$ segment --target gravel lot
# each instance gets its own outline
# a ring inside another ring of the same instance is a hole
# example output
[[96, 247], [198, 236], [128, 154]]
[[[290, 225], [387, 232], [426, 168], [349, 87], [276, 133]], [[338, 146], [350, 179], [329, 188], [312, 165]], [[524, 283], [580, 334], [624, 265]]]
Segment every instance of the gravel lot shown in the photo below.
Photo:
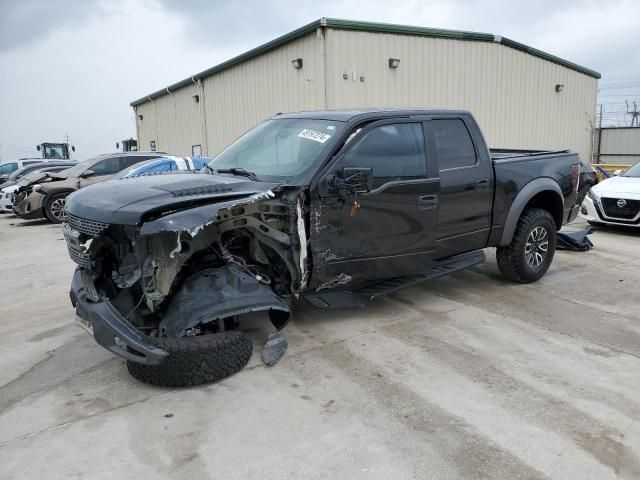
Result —
[[360, 311], [328, 312], [303, 306], [285, 332], [291, 348], [275, 367], [265, 368], [258, 358], [268, 330], [258, 317], [249, 330], [256, 346], [253, 360], [241, 373], [216, 384], [178, 390], [150, 387], [129, 378], [122, 360], [115, 358], [72, 323], [73, 312], [68, 299], [68, 285], [74, 266], [67, 256], [60, 228], [43, 222], [26, 222], [7, 215], [0, 216], [0, 317], [4, 330], [0, 342], [0, 478], [76, 478], [365, 479], [604, 479], [640, 477], [640, 232], [601, 229], [591, 236], [596, 249], [587, 253], [559, 252], [549, 273], [537, 284], [519, 287], [499, 278], [491, 250], [485, 265], [427, 285], [406, 289]]

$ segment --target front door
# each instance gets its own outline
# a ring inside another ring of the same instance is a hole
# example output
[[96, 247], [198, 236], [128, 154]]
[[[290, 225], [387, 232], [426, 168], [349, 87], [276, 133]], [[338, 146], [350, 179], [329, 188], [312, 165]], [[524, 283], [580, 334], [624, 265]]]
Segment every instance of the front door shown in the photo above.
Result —
[[[429, 271], [435, 246], [439, 180], [428, 168], [423, 123], [419, 121], [394, 120], [373, 123], [354, 134], [312, 191], [311, 242], [313, 269], [310, 287], [325, 288], [357, 285], [377, 279], [398, 277]], [[331, 187], [333, 178], [341, 179], [347, 171], [370, 171], [370, 190], [357, 193]]]

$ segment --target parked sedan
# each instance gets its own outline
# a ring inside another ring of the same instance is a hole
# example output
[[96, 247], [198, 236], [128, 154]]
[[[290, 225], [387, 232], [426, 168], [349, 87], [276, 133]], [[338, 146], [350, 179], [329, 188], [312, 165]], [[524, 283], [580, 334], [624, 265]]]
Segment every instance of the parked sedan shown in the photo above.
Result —
[[[25, 166], [14, 171], [8, 177], [3, 183], [0, 183], [0, 190], [6, 187], [17, 184], [21, 178], [32, 172], [39, 171], [59, 171], [74, 166], [77, 162], [69, 160], [70, 161], [55, 161], [39, 162]], [[57, 167], [63, 167], [57, 170], [56, 169]]]
[[90, 185], [112, 179], [114, 175], [127, 167], [145, 160], [161, 157], [164, 153], [146, 152], [117, 152], [117, 153], [101, 155], [77, 164], [63, 172], [46, 174], [38, 183], [19, 188], [13, 195], [13, 209], [18, 216], [24, 219], [46, 218], [55, 223], [61, 223], [64, 217], [64, 206], [66, 197], [73, 192]]
[[137, 163], [119, 172], [115, 177], [116, 179], [129, 178], [145, 175], [182, 171], [197, 170], [203, 169], [212, 159], [207, 157], [178, 157], [168, 156]]
[[[8, 181], [0, 186], [0, 213], [9, 213], [13, 211], [13, 193], [23, 186], [33, 183], [42, 177], [46, 173], [52, 173], [61, 172], [75, 165], [75, 162], [48, 162], [31, 166], [18, 170], [11, 175]], [[10, 178], [16, 174], [22, 172], [14, 178]]]
[[47, 160], [39, 158], [23, 158], [15, 161], [5, 162], [0, 164], [0, 182], [6, 181], [11, 174], [17, 170], [29, 165], [40, 163]]
[[592, 187], [583, 202], [581, 208], [580, 216], [593, 225], [606, 224], [640, 227], [640, 162], [638, 162], [624, 172], [617, 176], [609, 178]]

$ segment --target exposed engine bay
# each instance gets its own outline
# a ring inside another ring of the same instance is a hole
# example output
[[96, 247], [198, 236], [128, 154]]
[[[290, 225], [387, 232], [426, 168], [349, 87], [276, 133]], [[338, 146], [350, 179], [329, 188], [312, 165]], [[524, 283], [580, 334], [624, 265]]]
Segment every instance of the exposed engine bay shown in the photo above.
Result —
[[129, 324], [143, 334], [152, 337], [179, 338], [234, 329], [240, 315], [257, 311], [267, 311], [274, 326], [279, 329], [286, 325], [289, 315], [289, 304], [305, 286], [308, 278], [307, 252], [308, 208], [304, 192], [299, 188], [269, 190], [242, 198], [184, 208], [174, 205], [168, 210], [147, 212], [137, 225], [112, 224], [86, 220], [68, 212], [63, 227], [70, 255], [78, 265], [84, 287], [83, 292], [89, 302], [109, 302]]

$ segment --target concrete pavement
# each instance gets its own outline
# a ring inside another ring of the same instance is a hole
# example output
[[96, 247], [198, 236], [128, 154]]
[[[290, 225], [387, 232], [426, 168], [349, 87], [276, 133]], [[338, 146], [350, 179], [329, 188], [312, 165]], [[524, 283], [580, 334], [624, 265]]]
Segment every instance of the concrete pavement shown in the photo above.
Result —
[[640, 479], [640, 232], [599, 230], [591, 236], [596, 248], [588, 253], [559, 252], [547, 276], [534, 285], [510, 285], [499, 277], [491, 250], [486, 264], [469, 271], [402, 291], [358, 311], [329, 312], [302, 306], [285, 332], [290, 349], [273, 368], [263, 367], [259, 355], [268, 330], [264, 319], [256, 316], [246, 328], [256, 346], [250, 365], [238, 374], [215, 384], [182, 390], [146, 386], [129, 377], [123, 362], [98, 346], [85, 332], [72, 325], [73, 312], [68, 299], [68, 285], [74, 266], [68, 257], [59, 227], [42, 222], [26, 222], [6, 215], [0, 217], [0, 318], [4, 327], [0, 347], [0, 479], [67, 478], [374, 479]]

